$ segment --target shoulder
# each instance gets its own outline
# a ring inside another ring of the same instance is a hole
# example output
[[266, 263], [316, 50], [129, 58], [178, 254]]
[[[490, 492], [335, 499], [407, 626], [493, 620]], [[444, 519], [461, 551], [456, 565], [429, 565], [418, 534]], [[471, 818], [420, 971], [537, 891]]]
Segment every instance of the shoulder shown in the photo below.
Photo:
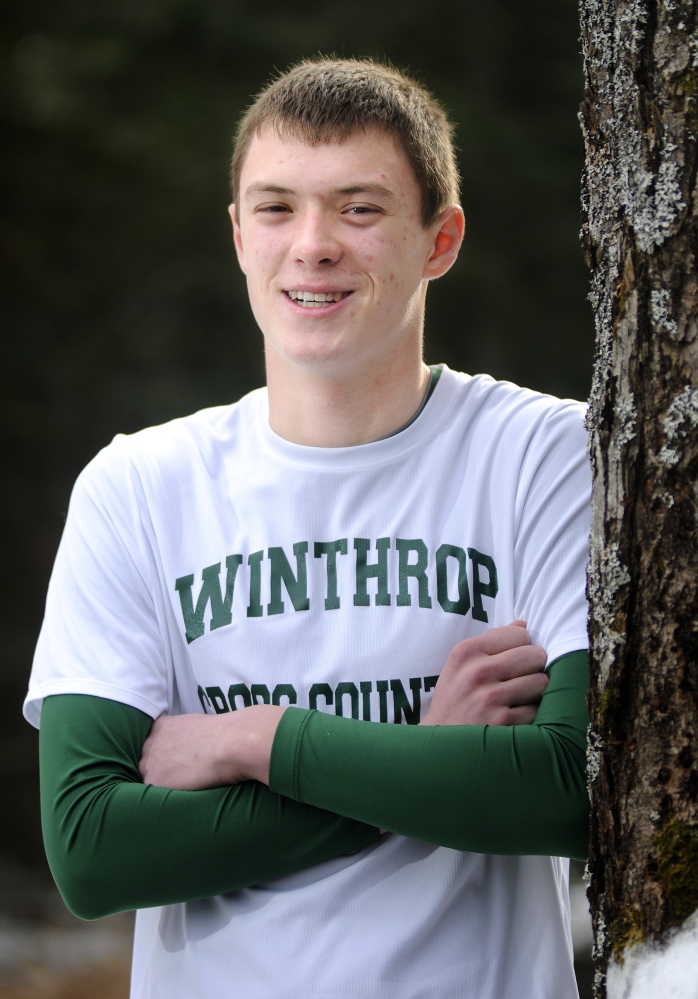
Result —
[[202, 471], [213, 472], [227, 454], [246, 443], [256, 431], [260, 409], [264, 404], [266, 389], [257, 389], [232, 404], [210, 408], [126, 435], [120, 433], [90, 461], [80, 474], [76, 483], [76, 491], [124, 494], [133, 490], [137, 492], [155, 485], [166, 491], [169, 485], [193, 480]]
[[522, 452], [558, 444], [586, 454], [587, 434], [585, 427], [586, 403], [570, 399], [564, 399], [523, 387], [506, 380], [497, 380], [486, 374], [470, 375], [449, 371], [447, 376], [453, 385], [454, 402], [464, 427], [471, 433], [481, 438], [485, 436], [499, 441], [502, 446]]

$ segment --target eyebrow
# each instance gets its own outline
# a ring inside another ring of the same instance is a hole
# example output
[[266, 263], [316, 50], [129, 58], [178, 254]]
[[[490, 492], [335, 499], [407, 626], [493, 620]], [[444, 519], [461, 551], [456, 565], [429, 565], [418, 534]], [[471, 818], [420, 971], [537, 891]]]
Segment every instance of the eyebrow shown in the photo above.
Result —
[[[389, 189], [381, 185], [365, 183], [361, 183], [351, 186], [335, 189], [330, 194], [348, 196], [359, 194], [370, 194], [381, 196], [389, 199], [394, 200], [395, 196]], [[260, 193], [271, 193], [281, 195], [292, 195], [296, 193], [291, 189], [272, 184], [256, 184], [249, 187], [245, 193], [245, 197], [250, 197]]]
[[261, 185], [253, 185], [249, 187], [245, 193], [245, 198], [258, 193], [273, 193], [283, 195], [293, 194], [294, 192], [290, 189], [271, 184], [263, 184]]
[[380, 184], [359, 184], [344, 188], [338, 189], [332, 193], [344, 195], [365, 194], [373, 194], [393, 199], [395, 196], [392, 191], [381, 185]]

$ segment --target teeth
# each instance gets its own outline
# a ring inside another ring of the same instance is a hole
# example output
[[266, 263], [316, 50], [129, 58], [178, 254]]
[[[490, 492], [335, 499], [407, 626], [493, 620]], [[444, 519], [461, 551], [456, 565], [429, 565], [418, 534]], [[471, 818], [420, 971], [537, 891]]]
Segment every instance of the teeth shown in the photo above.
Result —
[[288, 291], [287, 293], [290, 298], [298, 303], [308, 307], [316, 307], [319, 305], [323, 305], [327, 302], [337, 302], [350, 293], [341, 291], [333, 292], [324, 292], [314, 293], [306, 291]]

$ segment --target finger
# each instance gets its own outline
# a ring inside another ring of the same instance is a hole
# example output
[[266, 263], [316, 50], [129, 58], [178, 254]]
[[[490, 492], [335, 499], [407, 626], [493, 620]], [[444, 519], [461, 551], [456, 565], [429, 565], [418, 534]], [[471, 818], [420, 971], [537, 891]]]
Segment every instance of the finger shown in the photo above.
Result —
[[480, 635], [466, 641], [479, 650], [489, 655], [495, 655], [511, 649], [529, 645], [530, 637], [525, 627], [513, 624], [491, 629]]
[[530, 704], [538, 704], [548, 684], [547, 674], [537, 673], [524, 677], [520, 677], [504, 682], [497, 687], [496, 696], [497, 702], [508, 707], [515, 707]]
[[511, 726], [525, 724], [532, 724], [536, 716], [538, 708], [538, 703], [514, 707], [510, 710], [509, 719], [505, 724]]
[[506, 650], [490, 658], [488, 665], [492, 672], [493, 677], [502, 682], [521, 676], [542, 672], [547, 662], [547, 656], [544, 650], [539, 646], [529, 645], [522, 647]]
[[524, 620], [518, 619], [510, 623], [513, 625], [518, 626], [520, 626], [526, 628], [528, 623]]
[[490, 656], [482, 654], [474, 658], [466, 658], [461, 662], [455, 660], [449, 672], [463, 677], [465, 681], [479, 686], [506, 682], [520, 676], [527, 676], [531, 674], [542, 674], [547, 658], [544, 650], [537, 646], [522, 646]]

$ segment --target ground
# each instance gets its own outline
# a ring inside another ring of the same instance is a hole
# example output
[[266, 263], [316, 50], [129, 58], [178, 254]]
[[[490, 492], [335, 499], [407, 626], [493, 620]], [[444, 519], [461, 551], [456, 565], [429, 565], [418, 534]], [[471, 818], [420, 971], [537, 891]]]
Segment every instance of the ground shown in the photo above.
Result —
[[[0, 859], [0, 999], [128, 999], [133, 914], [126, 913], [93, 922], [79, 920], [68, 912], [44, 872], [27, 871]], [[573, 864], [571, 886], [573, 932], [580, 999], [591, 999], [593, 970], [590, 958], [591, 932], [581, 878], [582, 865]]]

